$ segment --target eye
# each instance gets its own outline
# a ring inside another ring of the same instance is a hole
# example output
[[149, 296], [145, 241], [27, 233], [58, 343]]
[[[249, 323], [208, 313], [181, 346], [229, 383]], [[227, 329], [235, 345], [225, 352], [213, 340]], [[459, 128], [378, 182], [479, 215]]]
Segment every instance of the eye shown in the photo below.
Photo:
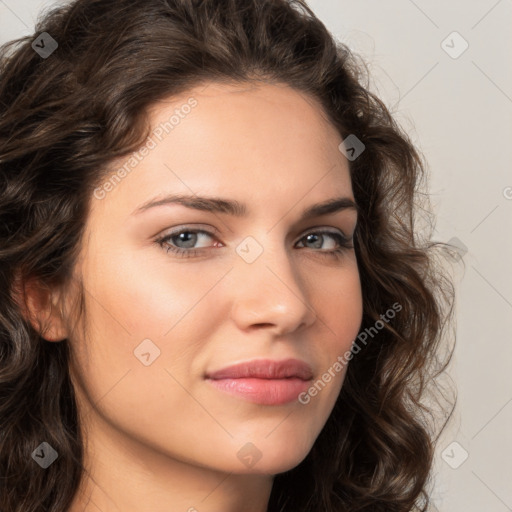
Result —
[[[204, 230], [188, 228], [180, 228], [180, 229], [156, 240], [157, 243], [168, 252], [171, 252], [181, 257], [189, 257], [194, 256], [202, 252], [202, 251], [194, 247], [201, 239], [210, 238], [215, 238], [214, 234]], [[205, 247], [205, 246], [198, 248], [201, 249]]]
[[[353, 249], [352, 238], [348, 238], [340, 232], [333, 232], [324, 230], [310, 232], [301, 238], [300, 242], [304, 239], [306, 244], [312, 244], [313, 247], [309, 246], [310, 248], [317, 249], [321, 248], [324, 244], [325, 240], [335, 240], [334, 244], [334, 248], [329, 248], [319, 251], [314, 251], [324, 256], [340, 257], [346, 250]], [[332, 242], [328, 245], [332, 246]]]
[[[215, 234], [205, 230], [183, 227], [156, 240], [157, 243], [168, 253], [170, 252], [179, 257], [192, 257], [202, 254], [208, 246], [207, 238], [216, 239]], [[303, 236], [298, 243], [305, 241], [305, 245], [299, 248], [311, 249], [315, 252], [323, 256], [340, 257], [346, 251], [353, 248], [352, 241], [339, 231], [335, 232], [326, 230], [319, 230], [310, 232]], [[201, 247], [196, 246], [197, 243], [206, 240], [206, 244]], [[219, 247], [223, 244], [217, 241], [210, 247]], [[329, 248], [322, 248], [325, 242], [330, 240]]]

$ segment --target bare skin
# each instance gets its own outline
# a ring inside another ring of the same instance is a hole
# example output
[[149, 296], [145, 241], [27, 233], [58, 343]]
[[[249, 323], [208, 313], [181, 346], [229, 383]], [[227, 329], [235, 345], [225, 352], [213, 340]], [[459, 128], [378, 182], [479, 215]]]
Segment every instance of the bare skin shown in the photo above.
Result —
[[[209, 82], [151, 108], [151, 126], [158, 127], [192, 96], [198, 104], [154, 147], [134, 169], [101, 198], [93, 197], [75, 277], [86, 287], [86, 337], [69, 322], [74, 287], [52, 296], [51, 327], [45, 334], [47, 341], [70, 343], [74, 356], [70, 371], [76, 394], [86, 444], [83, 481], [69, 512], [265, 512], [275, 475], [297, 466], [307, 455], [329, 416], [342, 385], [346, 366], [308, 403], [261, 404], [220, 391], [206, 379], [204, 374], [232, 364], [257, 359], [298, 359], [311, 365], [314, 383], [353, 344], [362, 320], [361, 288], [354, 248], [341, 246], [334, 232], [350, 239], [356, 226], [357, 212], [351, 208], [301, 220], [302, 212], [315, 204], [342, 197], [354, 200], [347, 161], [338, 148], [341, 138], [314, 99], [281, 84], [228, 85]], [[166, 204], [134, 213], [143, 203], [170, 193], [220, 197], [246, 204], [245, 217], [190, 208], [180, 204]], [[34, 315], [45, 315], [44, 296], [31, 295]], [[170, 246], [197, 254], [184, 258], [166, 250]], [[161, 246], [155, 240], [174, 231], [174, 237]], [[180, 228], [190, 233], [186, 239], [175, 234]], [[262, 251], [250, 264], [243, 256], [256, 254]], [[127, 159], [122, 159], [111, 168], [120, 168]], [[134, 354], [145, 339], [145, 349]]]

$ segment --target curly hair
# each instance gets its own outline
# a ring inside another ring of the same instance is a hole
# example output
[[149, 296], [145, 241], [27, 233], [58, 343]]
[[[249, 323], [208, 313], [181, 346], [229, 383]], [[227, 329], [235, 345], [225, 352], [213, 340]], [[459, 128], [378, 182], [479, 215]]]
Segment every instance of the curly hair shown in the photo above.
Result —
[[[427, 510], [435, 444], [453, 411], [449, 411], [439, 433], [430, 418], [434, 417], [434, 407], [425, 402], [430, 384], [446, 369], [453, 352], [441, 358], [442, 341], [453, 312], [453, 286], [433, 251], [446, 244], [431, 241], [432, 230], [421, 237], [417, 222], [418, 210], [432, 229], [433, 217], [421, 188], [426, 182], [426, 166], [418, 151], [368, 84], [366, 64], [345, 45], [335, 40], [304, 0], [80, 0], [51, 9], [38, 19], [34, 33], [2, 45], [0, 53], [0, 507], [3, 512], [67, 511], [83, 475], [83, 446], [74, 391], [68, 371], [70, 353], [68, 343], [47, 343], [23, 314], [23, 284], [34, 280], [47, 287], [70, 283], [93, 193], [105, 177], [110, 162], [139, 148], [149, 135], [148, 109], [158, 101], [207, 81], [246, 82], [263, 79], [283, 83], [318, 100], [343, 139], [353, 134], [365, 144], [364, 152], [348, 164], [359, 215], [355, 236], [355, 248], [363, 295], [363, 318], [360, 332], [373, 327], [392, 303], [402, 307], [351, 361], [335, 407], [307, 457], [297, 467], [275, 476], [268, 512], [402, 511]], [[30, 455], [44, 439], [58, 452], [58, 461], [42, 472]], [[42, 55], [32, 46], [45, 32], [59, 44], [50, 55]], [[84, 314], [84, 294], [81, 288], [80, 311]]]

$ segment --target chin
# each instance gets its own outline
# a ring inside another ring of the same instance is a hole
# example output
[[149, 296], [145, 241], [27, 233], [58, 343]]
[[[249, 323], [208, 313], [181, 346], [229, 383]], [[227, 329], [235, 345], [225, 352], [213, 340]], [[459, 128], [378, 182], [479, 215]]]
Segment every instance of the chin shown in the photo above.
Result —
[[312, 448], [313, 442], [306, 442], [291, 438], [272, 443], [270, 437], [260, 443], [258, 448], [249, 443], [242, 448], [246, 448], [245, 452], [240, 451], [239, 458], [242, 464], [237, 464], [237, 468], [233, 470], [240, 474], [261, 474], [274, 475], [288, 471], [299, 465], [306, 457]]

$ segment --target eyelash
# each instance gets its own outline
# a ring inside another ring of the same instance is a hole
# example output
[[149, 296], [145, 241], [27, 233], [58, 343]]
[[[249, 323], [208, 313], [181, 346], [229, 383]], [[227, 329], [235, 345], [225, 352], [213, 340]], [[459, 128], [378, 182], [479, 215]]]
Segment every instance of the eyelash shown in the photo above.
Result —
[[[181, 228], [181, 229], [157, 239], [155, 241], [158, 245], [168, 253], [170, 252], [181, 258], [187, 258], [200, 255], [205, 248], [197, 249], [183, 249], [166, 244], [169, 240], [183, 233], [191, 233], [196, 234], [200, 233], [205, 234], [213, 238], [216, 238], [214, 234], [204, 230], [188, 228]], [[318, 250], [313, 252], [318, 252], [321, 256], [332, 257], [339, 259], [347, 250], [355, 248], [351, 243], [352, 239], [347, 238], [342, 234], [324, 230], [306, 232], [300, 240], [300, 241], [312, 234], [329, 235], [338, 241], [339, 247], [332, 250]]]

